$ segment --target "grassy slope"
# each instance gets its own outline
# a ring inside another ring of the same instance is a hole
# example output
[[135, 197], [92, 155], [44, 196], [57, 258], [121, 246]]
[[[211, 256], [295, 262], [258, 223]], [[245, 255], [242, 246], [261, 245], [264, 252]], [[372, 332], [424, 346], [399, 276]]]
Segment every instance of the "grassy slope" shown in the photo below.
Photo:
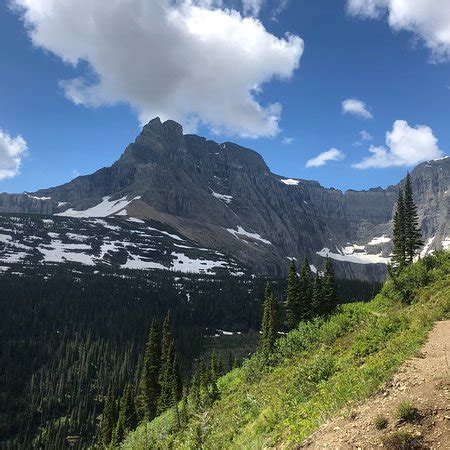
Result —
[[423, 343], [434, 321], [448, 315], [450, 308], [450, 253], [440, 253], [435, 257], [430, 257], [417, 263], [402, 274], [395, 288], [392, 281], [388, 281], [379, 295], [370, 303], [355, 303], [344, 305], [327, 320], [322, 319], [303, 324], [299, 328], [278, 341], [272, 363], [269, 367], [256, 354], [240, 368], [232, 371], [219, 380], [220, 400], [204, 411], [192, 414], [188, 424], [182, 431], [173, 431], [173, 412], [169, 411], [152, 422], [142, 425], [126, 439], [123, 447], [129, 449], [158, 448], [255, 449], [281, 445], [288, 448], [295, 447], [320, 426], [322, 422], [352, 402], [365, 398], [378, 389], [381, 383], [389, 379], [402, 362], [413, 354]]

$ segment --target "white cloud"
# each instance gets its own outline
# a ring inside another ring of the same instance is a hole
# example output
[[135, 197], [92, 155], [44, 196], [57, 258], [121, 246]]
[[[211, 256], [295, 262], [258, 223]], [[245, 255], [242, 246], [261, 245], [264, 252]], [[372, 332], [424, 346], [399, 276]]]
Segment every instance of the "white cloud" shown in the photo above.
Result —
[[365, 130], [361, 130], [363, 131], [360, 131], [360, 140], [363, 141], [371, 141], [373, 138], [371, 134]]
[[347, 0], [347, 6], [348, 12], [352, 15], [364, 18], [373, 19], [379, 19], [386, 15], [388, 22], [392, 29], [396, 31], [405, 30], [413, 33], [422, 40], [427, 47], [431, 50], [433, 57], [436, 61], [441, 61], [450, 59], [450, 7], [449, 0]]
[[298, 67], [303, 51], [303, 39], [290, 33], [280, 39], [269, 33], [258, 19], [244, 17], [237, 10], [216, 8], [225, 2], [213, 0], [116, 0], [105, 5], [104, 0], [9, 0], [22, 17], [33, 43], [75, 66], [83, 61], [88, 63], [91, 73], [60, 83], [67, 97], [77, 104], [95, 107], [123, 102], [130, 104], [137, 113], [141, 124], [158, 115], [164, 120], [170, 118], [181, 122], [192, 132], [200, 122], [219, 133], [236, 134], [249, 137], [274, 136], [279, 132], [279, 121], [282, 108], [279, 103], [263, 105], [258, 97], [264, 85], [274, 79], [289, 79]]
[[358, 99], [354, 98], [343, 100], [342, 105], [342, 112], [345, 114], [349, 114], [364, 118], [369, 119], [373, 118], [373, 116], [367, 108], [366, 103]]
[[283, 145], [291, 145], [294, 141], [295, 140], [291, 137], [286, 137], [284, 138], [283, 138], [281, 142], [282, 142]]
[[354, 144], [354, 145], [359, 146], [363, 145], [365, 143], [373, 140], [373, 136], [367, 131], [365, 130], [363, 130], [359, 132], [359, 138]]
[[319, 167], [324, 165], [330, 161], [339, 161], [345, 159], [345, 154], [341, 151], [335, 148], [329, 150], [321, 153], [317, 156], [307, 161], [306, 166], [307, 168], [314, 167]]
[[262, 6], [263, 2], [263, 0], [242, 0], [242, 2], [244, 14], [250, 14], [254, 16], [258, 16]]
[[20, 167], [23, 156], [26, 155], [28, 147], [26, 141], [19, 135], [14, 138], [0, 129], [0, 180], [14, 177], [19, 174]]
[[396, 167], [406, 167], [413, 166], [421, 162], [441, 157], [443, 153], [438, 146], [438, 140], [434, 135], [432, 129], [427, 126], [423, 125], [412, 127], [404, 120], [395, 120], [392, 131], [386, 133], [386, 147], [379, 147], [371, 146], [368, 151], [372, 154], [353, 166], [358, 169]]

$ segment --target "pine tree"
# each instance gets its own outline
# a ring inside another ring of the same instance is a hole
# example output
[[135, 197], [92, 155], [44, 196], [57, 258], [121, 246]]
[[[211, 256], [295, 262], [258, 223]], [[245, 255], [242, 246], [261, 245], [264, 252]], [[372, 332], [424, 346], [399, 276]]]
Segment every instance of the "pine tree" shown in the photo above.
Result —
[[419, 225], [419, 221], [417, 212], [417, 208], [414, 201], [413, 196], [410, 174], [408, 172], [406, 179], [404, 191], [404, 219], [405, 249], [406, 263], [411, 264], [419, 249], [421, 249], [424, 243]]
[[272, 353], [277, 335], [277, 308], [275, 296], [272, 294], [270, 285], [268, 283], [265, 290], [265, 296], [263, 308], [263, 315], [261, 329], [260, 348], [265, 355]]
[[332, 262], [330, 258], [328, 257], [325, 264], [324, 274], [322, 286], [322, 294], [324, 309], [324, 313], [328, 314], [337, 306], [339, 302], [339, 298], [338, 285], [336, 279]]
[[111, 443], [114, 429], [118, 419], [117, 405], [114, 396], [112, 385], [110, 385], [108, 389], [107, 394], [104, 401], [104, 406], [101, 418], [100, 427], [100, 435], [102, 443], [106, 448]]
[[400, 188], [397, 200], [396, 211], [394, 216], [393, 233], [393, 244], [392, 261], [393, 265], [396, 270], [401, 270], [405, 266], [406, 262], [406, 247], [405, 224], [405, 220], [404, 197], [403, 192]]
[[299, 289], [299, 307], [298, 318], [299, 322], [301, 321], [308, 320], [312, 317], [311, 302], [312, 289], [311, 276], [311, 271], [308, 259], [305, 257], [300, 276]]
[[194, 373], [191, 379], [189, 394], [192, 401], [192, 404], [195, 410], [198, 410], [200, 406], [200, 385], [198, 372], [194, 372]]
[[165, 365], [167, 364], [169, 358], [168, 356], [171, 344], [173, 340], [171, 328], [172, 327], [171, 322], [171, 315], [169, 310], [166, 315], [163, 325], [162, 337], [161, 344], [161, 376], [165, 369]]
[[120, 403], [120, 408], [117, 423], [115, 429], [113, 433], [113, 443], [116, 445], [122, 441], [128, 433], [136, 428], [137, 424], [137, 419], [132, 390], [131, 386], [127, 385], [124, 390]]
[[299, 297], [300, 293], [299, 288], [299, 278], [297, 272], [297, 268], [294, 259], [292, 259], [289, 269], [288, 275], [287, 286], [287, 294], [285, 308], [285, 325], [287, 330], [291, 330], [298, 326], [299, 320]]
[[139, 386], [139, 392], [137, 398], [137, 403], [139, 414], [141, 419], [152, 420], [157, 414], [158, 399], [160, 391], [159, 384], [159, 378], [161, 366], [160, 350], [158, 330], [155, 318], [151, 326], [148, 340], [145, 351]]
[[175, 348], [175, 344], [173, 340], [169, 343], [169, 347], [164, 360], [162, 361], [160, 379], [160, 396], [158, 402], [158, 412], [161, 413], [173, 405], [174, 392], [173, 394], [174, 376]]
[[322, 297], [322, 280], [318, 271], [314, 280], [312, 292], [312, 297], [311, 310], [313, 318], [318, 316], [322, 314], [323, 305], [322, 307], [323, 300]]

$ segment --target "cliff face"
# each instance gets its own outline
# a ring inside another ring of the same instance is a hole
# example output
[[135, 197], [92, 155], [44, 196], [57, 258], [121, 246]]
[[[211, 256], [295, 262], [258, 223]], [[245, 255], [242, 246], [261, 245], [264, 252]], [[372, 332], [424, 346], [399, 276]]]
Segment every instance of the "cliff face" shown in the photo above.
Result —
[[[360, 191], [341, 191], [323, 188], [318, 182], [303, 180], [288, 180], [272, 173], [258, 153], [231, 143], [218, 144], [195, 135], [184, 135], [180, 125], [172, 121], [162, 122], [157, 118], [149, 123], [116, 163], [91, 175], [79, 177], [67, 184], [30, 194], [0, 195], [0, 212], [96, 216], [96, 205], [121, 199], [124, 208], [102, 211], [102, 216], [118, 214], [159, 221], [168, 225], [187, 238], [233, 257], [256, 272], [273, 275], [284, 272], [291, 256], [301, 260], [306, 255], [315, 267], [320, 268], [326, 254], [336, 260], [338, 275], [352, 278], [379, 279], [384, 276], [391, 247], [389, 235], [398, 186]], [[428, 251], [446, 244], [446, 237], [450, 236], [449, 197], [450, 158], [422, 164], [412, 171], [413, 186]]]

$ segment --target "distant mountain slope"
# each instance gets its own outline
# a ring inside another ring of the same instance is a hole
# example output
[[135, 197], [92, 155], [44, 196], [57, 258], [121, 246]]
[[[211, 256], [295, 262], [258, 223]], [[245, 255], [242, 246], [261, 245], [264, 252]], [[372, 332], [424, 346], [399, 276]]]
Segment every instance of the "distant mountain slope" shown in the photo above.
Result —
[[[225, 254], [258, 273], [275, 275], [285, 271], [290, 258], [302, 259], [307, 255], [316, 269], [320, 268], [326, 254], [336, 260], [338, 275], [349, 278], [380, 279], [384, 277], [391, 248], [390, 233], [392, 216], [398, 187], [343, 192], [324, 188], [315, 181], [287, 179], [272, 173], [258, 153], [231, 143], [218, 144], [195, 135], [183, 135], [182, 126], [172, 121], [162, 122], [157, 118], [146, 125], [134, 143], [130, 144], [117, 162], [90, 175], [79, 177], [66, 184], [34, 193], [14, 194], [0, 194], [0, 212], [57, 215], [84, 218], [88, 217], [123, 216], [154, 220], [172, 227], [180, 234], [202, 246]], [[419, 165], [412, 173], [413, 186], [422, 222], [422, 229], [427, 242], [426, 252], [450, 245], [449, 181], [450, 175], [450, 158]]]
[[199, 274], [219, 274], [244, 275], [244, 270], [236, 261], [216, 251], [200, 247], [198, 244], [178, 235], [171, 229], [163, 224], [132, 218], [77, 218], [53, 216], [21, 215], [2, 215], [0, 219], [0, 271], [14, 270], [21, 272], [21, 267], [46, 266], [65, 264], [74, 264], [97, 269], [166, 270], [177, 272]]

